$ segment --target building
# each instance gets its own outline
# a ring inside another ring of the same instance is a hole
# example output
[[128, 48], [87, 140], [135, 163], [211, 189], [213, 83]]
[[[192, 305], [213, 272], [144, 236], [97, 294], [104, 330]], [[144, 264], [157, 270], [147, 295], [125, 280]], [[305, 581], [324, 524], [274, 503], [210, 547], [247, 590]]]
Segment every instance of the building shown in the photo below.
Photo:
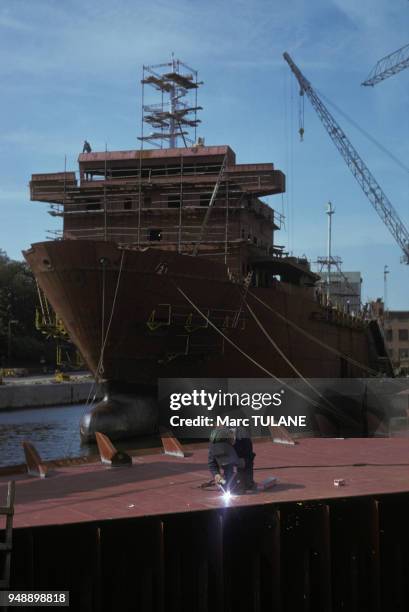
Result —
[[350, 312], [359, 312], [361, 308], [361, 290], [362, 280], [361, 273], [358, 271], [346, 272], [342, 271], [331, 271], [330, 280], [330, 291], [331, 299], [334, 304], [338, 304], [341, 309], [348, 310], [348, 301]]
[[386, 311], [384, 317], [384, 326], [387, 345], [392, 362], [395, 367], [400, 369], [401, 373], [409, 375], [409, 311]]
[[330, 274], [330, 283], [329, 291], [332, 304], [338, 306], [341, 310], [353, 313], [358, 313], [361, 309], [361, 293], [362, 279], [360, 271], [345, 272], [341, 269], [342, 259], [337, 256], [331, 256], [330, 260], [326, 257], [318, 257], [317, 262], [317, 271], [321, 278], [321, 284], [322, 290], [326, 295], [328, 286], [328, 266], [329, 260], [331, 269]]

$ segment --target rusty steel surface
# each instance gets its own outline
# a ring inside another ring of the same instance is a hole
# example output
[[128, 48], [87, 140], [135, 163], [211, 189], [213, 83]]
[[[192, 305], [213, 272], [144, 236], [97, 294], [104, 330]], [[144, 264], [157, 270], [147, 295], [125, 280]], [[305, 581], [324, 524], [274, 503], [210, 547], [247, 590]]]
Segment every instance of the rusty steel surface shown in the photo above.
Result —
[[25, 456], [27, 471], [29, 475], [42, 478], [46, 478], [48, 471], [48, 467], [43, 463], [41, 458], [37, 450], [34, 445], [29, 442], [25, 441], [22, 444]]
[[270, 426], [269, 429], [270, 435], [273, 442], [279, 444], [284, 444], [295, 445], [296, 443], [295, 439], [289, 432], [286, 428], [281, 426], [277, 427]]
[[3, 563], [0, 567], [0, 589], [9, 589], [10, 583], [11, 556], [13, 548], [13, 522], [14, 510], [15, 488], [15, 481], [9, 481], [7, 487], [6, 505], [2, 506], [0, 504], [0, 517], [5, 516], [4, 536], [0, 541], [0, 555], [2, 558]]
[[[98, 463], [61, 467], [45, 480], [34, 480], [26, 475], [16, 475], [15, 527], [43, 526], [111, 519], [194, 512], [224, 508], [226, 504], [217, 490], [202, 490], [200, 484], [209, 480], [206, 447], [191, 452], [186, 459], [167, 455], [135, 456], [132, 468], [112, 470]], [[278, 477], [279, 484], [269, 491], [233, 497], [229, 505], [234, 509], [281, 503], [291, 503], [409, 492], [409, 439], [306, 439], [294, 446], [275, 444], [264, 441], [256, 444], [255, 477], [259, 482], [270, 476]], [[0, 479], [0, 495], [4, 493], [7, 483], [7, 476]], [[345, 479], [345, 487], [333, 487], [336, 478]]]
[[163, 429], [162, 428], [161, 432], [161, 439], [163, 447], [164, 453], [166, 455], [176, 456], [181, 457], [185, 457], [185, 453], [182, 446], [173, 433], [167, 430]]
[[66, 180], [73, 183], [76, 182], [76, 177], [75, 172], [72, 171], [68, 172], [64, 172], [42, 173], [33, 173], [31, 176], [31, 181], [34, 182], [41, 181], [39, 182], [48, 181], [62, 181]]
[[[281, 484], [268, 492], [237, 497], [226, 505], [217, 491], [199, 489], [200, 482], [208, 478], [205, 447], [195, 448], [187, 459], [158, 455], [136, 456], [132, 469], [111, 470], [97, 464], [60, 468], [45, 482], [17, 476], [13, 557], [10, 589], [69, 589], [71, 607], [79, 612], [139, 611], [146, 612], [262, 612], [266, 611], [357, 612], [405, 611], [409, 603], [409, 482], [408, 477], [409, 439], [301, 439], [296, 446], [278, 445], [266, 440], [255, 444], [257, 481], [274, 472]], [[332, 485], [335, 477], [344, 477], [346, 484], [339, 489]], [[8, 481], [1, 479], [0, 496], [5, 493]]]
[[95, 436], [98, 448], [100, 455], [101, 463], [107, 465], [114, 467], [123, 466], [127, 465], [128, 466], [132, 465], [132, 460], [130, 456], [123, 451], [118, 451], [111, 441], [108, 436], [104, 434], [99, 432], [95, 432]]
[[237, 509], [229, 508], [186, 514], [159, 516], [19, 530], [15, 531], [11, 584], [12, 589], [69, 589], [71, 605], [76, 611], [99, 612], [141, 610], [145, 612], [180, 611], [250, 612], [308, 610], [316, 612], [351, 612], [407, 610], [409, 589], [407, 577], [409, 540], [407, 521], [409, 498], [406, 493], [383, 498], [335, 499], [325, 502], [274, 504]]
[[104, 160], [111, 160], [144, 159], [159, 159], [187, 157], [194, 155], [198, 157], [209, 156], [215, 156], [228, 154], [230, 159], [235, 160], [235, 154], [231, 148], [227, 145], [219, 145], [217, 146], [199, 146], [159, 149], [130, 150], [124, 151], [115, 151], [83, 153], [79, 155], [78, 160], [80, 163]]
[[[118, 299], [104, 356], [104, 375], [106, 379], [142, 384], [156, 384], [157, 378], [180, 377], [181, 360], [165, 360], [163, 355], [188, 352], [189, 358], [182, 362], [185, 377], [260, 377], [260, 369], [230, 345], [223, 346], [220, 337], [211, 327], [198, 330], [186, 348], [188, 333], [183, 324], [193, 309], [176, 288], [182, 289], [203, 312], [211, 311], [217, 324], [217, 312], [227, 311], [236, 312], [240, 297], [239, 286], [228, 279], [226, 266], [202, 257], [189, 257], [172, 252], [149, 249], [145, 251], [121, 251], [114, 242], [83, 240], [66, 240], [36, 243], [24, 254], [48, 300], [62, 319], [71, 338], [80, 351], [89, 368], [95, 373], [100, 356], [100, 332], [102, 324], [101, 296], [104, 289], [107, 304], [113, 303], [123, 253], [123, 267], [118, 290]], [[349, 355], [366, 367], [371, 361], [366, 328], [327, 320], [328, 314], [323, 306], [317, 303], [307, 289], [283, 283], [277, 290], [254, 288], [248, 300], [261, 299], [268, 305], [254, 304], [255, 312], [264, 326], [274, 331], [275, 340], [284, 352], [293, 355], [293, 364], [308, 377], [337, 378], [340, 374], [340, 357], [316, 342], [306, 342], [305, 337], [296, 330], [288, 330], [269, 309], [288, 318], [316, 338], [320, 338], [332, 348]], [[265, 337], [255, 321], [249, 320], [232, 332], [231, 339], [261, 365], [266, 361]], [[148, 330], [147, 321], [163, 300], [157, 296], [165, 296], [174, 316], [162, 336]], [[269, 366], [279, 378], [291, 377], [294, 370], [274, 351], [269, 357]], [[362, 376], [361, 368], [348, 364], [348, 376]], [[157, 275], [155, 269], [165, 263], [170, 273]], [[110, 261], [103, 275], [100, 260]], [[194, 344], [207, 347], [194, 350]], [[203, 362], [202, 354], [211, 356]]]

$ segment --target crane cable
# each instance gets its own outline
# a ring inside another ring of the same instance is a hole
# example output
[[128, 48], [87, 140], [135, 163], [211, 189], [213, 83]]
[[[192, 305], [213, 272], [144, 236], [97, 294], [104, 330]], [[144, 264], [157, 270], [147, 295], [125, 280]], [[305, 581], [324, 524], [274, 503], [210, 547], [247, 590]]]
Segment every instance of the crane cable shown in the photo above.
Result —
[[[293, 387], [267, 369], [242, 349], [216, 326], [185, 293], [181, 288], [174, 283], [177, 290], [208, 324], [234, 348], [247, 359], [271, 378], [298, 396], [305, 400], [311, 405], [316, 408], [323, 408], [319, 403]], [[344, 423], [348, 422], [353, 425], [356, 425], [356, 421], [348, 415], [342, 413], [342, 418]], [[327, 408], [327, 412], [333, 412], [335, 416], [340, 417], [339, 410], [338, 412], [335, 408]]]
[[315, 89], [316, 93], [334, 109], [356, 129], [364, 136], [382, 152], [388, 156], [398, 166], [407, 173], [409, 173], [409, 167], [407, 166], [387, 148], [383, 145], [368, 132], [363, 128], [353, 119], [344, 111], [341, 109], [325, 95], [317, 89]]

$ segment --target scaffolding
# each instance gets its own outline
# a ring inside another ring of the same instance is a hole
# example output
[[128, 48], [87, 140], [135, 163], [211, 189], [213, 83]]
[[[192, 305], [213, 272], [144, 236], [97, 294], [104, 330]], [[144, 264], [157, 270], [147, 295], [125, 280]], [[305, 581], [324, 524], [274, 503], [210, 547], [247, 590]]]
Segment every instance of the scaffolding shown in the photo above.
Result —
[[[198, 81], [198, 72], [179, 60], [174, 58], [173, 54], [170, 62], [149, 66], [143, 66], [142, 82], [142, 117], [141, 134], [138, 138], [142, 143], [147, 142], [160, 148], [167, 147], [174, 148], [178, 146], [178, 138], [182, 139], [185, 147], [196, 142], [197, 138], [197, 128], [200, 122], [196, 113], [203, 108], [198, 106], [197, 97], [198, 88], [203, 83]], [[149, 86], [161, 99], [157, 102], [146, 104], [146, 95], [145, 86]], [[143, 133], [145, 124], [154, 130], [147, 134]], [[191, 135], [193, 130], [193, 140]]]
[[[127, 166], [120, 160], [107, 160], [108, 151], [98, 163], [84, 164], [78, 178], [75, 172], [34, 175], [30, 184], [32, 200], [40, 200], [50, 203], [50, 215], [64, 218], [64, 231], [52, 231], [52, 238], [112, 240], [128, 248], [164, 248], [180, 252], [223, 256], [226, 264], [230, 253], [242, 244], [251, 245], [267, 255], [272, 245], [272, 231], [281, 227], [283, 217], [262, 201], [261, 196], [281, 191], [283, 176], [270, 164], [250, 164], [236, 165], [227, 159], [228, 147], [220, 148], [217, 155], [211, 153], [211, 148], [199, 146], [191, 155], [182, 154], [154, 163], [149, 156], [140, 165], [137, 152], [132, 166]], [[207, 157], [207, 161], [200, 161], [200, 155], [206, 149]]]
[[[342, 263], [342, 259], [338, 256], [330, 256], [330, 258], [322, 256], [317, 258], [318, 274], [323, 275], [323, 271], [326, 270], [326, 279], [323, 284], [327, 290], [327, 295], [329, 294], [331, 300], [342, 308], [345, 308], [350, 302], [356, 306], [358, 310], [361, 310], [362, 304], [360, 290], [355, 289], [352, 284], [346, 273], [344, 273], [341, 267]], [[332, 272], [332, 268], [335, 268], [336, 272]], [[330, 271], [328, 272], [328, 267]]]
[[[350, 308], [350, 298], [352, 299], [355, 307], [359, 310], [361, 309], [361, 294], [353, 288], [348, 278], [341, 269], [342, 259], [338, 256], [332, 256], [332, 218], [335, 213], [332, 202], [328, 202], [326, 212], [328, 219], [327, 242], [327, 256], [318, 257], [316, 263], [318, 267], [318, 273], [323, 277], [323, 270], [326, 269], [326, 280], [323, 284], [326, 290], [326, 297], [327, 303], [331, 303], [332, 299], [342, 308]], [[335, 276], [332, 272], [333, 267], [336, 271]]]
[[[281, 227], [282, 217], [259, 198], [285, 191], [285, 176], [271, 164], [236, 164], [234, 152], [227, 146], [206, 147], [202, 138], [196, 138], [199, 120], [198, 90], [202, 83], [198, 78], [198, 72], [172, 55], [171, 61], [155, 65], [143, 66], [142, 77], [141, 149], [128, 151], [111, 151], [83, 153], [79, 158], [79, 173], [67, 171], [66, 157], [63, 172], [32, 175], [30, 186], [31, 199], [48, 203], [50, 215], [64, 218], [64, 229], [49, 232], [49, 238], [80, 239], [114, 241], [122, 248], [157, 248], [198, 255], [221, 255], [227, 264], [231, 251], [237, 252], [243, 244], [265, 256], [273, 247], [273, 231]], [[149, 91], [154, 92], [156, 99], [147, 101]], [[157, 147], [144, 149], [145, 142]], [[146, 126], [153, 130], [147, 134]]]
[[[224, 257], [225, 264], [230, 265], [238, 252], [251, 249], [258, 255], [270, 254], [273, 247], [273, 231], [281, 227], [282, 217], [259, 198], [285, 191], [285, 176], [270, 163], [258, 164], [236, 164], [234, 152], [227, 146], [206, 147], [203, 139], [197, 137], [198, 111], [202, 110], [197, 101], [199, 85], [198, 72], [172, 55], [171, 62], [143, 67], [142, 84], [141, 149], [128, 151], [89, 152], [79, 156], [79, 173], [67, 171], [65, 159], [63, 173], [33, 174], [30, 184], [31, 199], [49, 203], [49, 213], [64, 220], [64, 230], [48, 232], [51, 239], [78, 239], [114, 241], [122, 248], [139, 249], [148, 247], [188, 254]], [[160, 100], [146, 102], [148, 90], [153, 91]], [[234, 265], [243, 269], [243, 259], [240, 255]], [[143, 149], [146, 142], [157, 148]], [[154, 130], [146, 134], [146, 125]]]

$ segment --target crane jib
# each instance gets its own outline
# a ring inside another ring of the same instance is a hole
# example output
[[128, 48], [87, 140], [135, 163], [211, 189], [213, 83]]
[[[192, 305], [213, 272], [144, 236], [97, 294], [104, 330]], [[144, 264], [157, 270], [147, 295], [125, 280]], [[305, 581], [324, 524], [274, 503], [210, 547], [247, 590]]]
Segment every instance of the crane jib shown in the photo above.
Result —
[[314, 90], [311, 84], [305, 77], [286, 51], [283, 56], [296, 78], [301, 88], [306, 94], [333, 142], [338, 149], [361, 188], [403, 252], [402, 262], [409, 265], [409, 233], [392, 204], [344, 132]]

